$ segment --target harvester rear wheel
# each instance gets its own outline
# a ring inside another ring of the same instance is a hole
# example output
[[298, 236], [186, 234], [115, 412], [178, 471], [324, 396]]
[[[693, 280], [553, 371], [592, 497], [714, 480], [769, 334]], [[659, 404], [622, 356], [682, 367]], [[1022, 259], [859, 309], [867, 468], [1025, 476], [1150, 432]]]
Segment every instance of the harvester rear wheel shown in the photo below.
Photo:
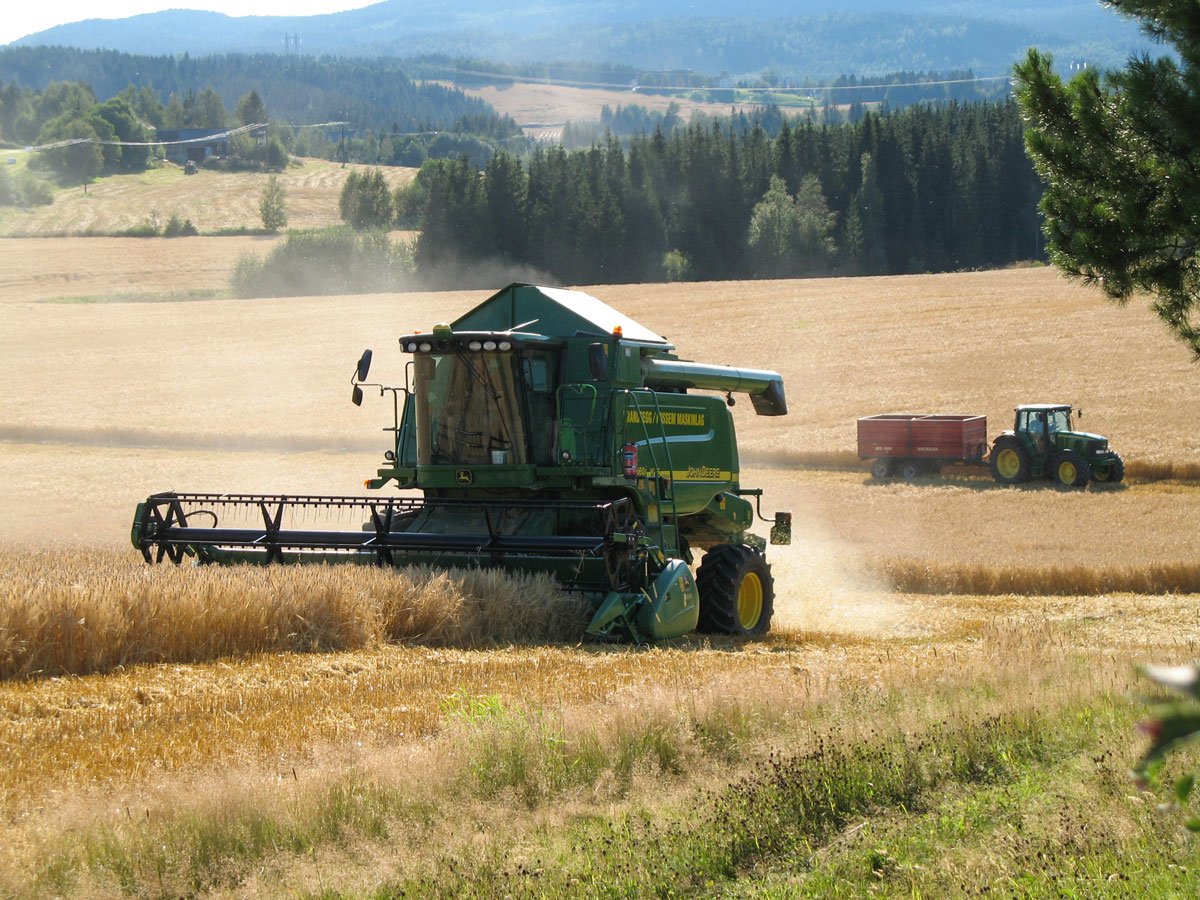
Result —
[[1123, 480], [1125, 472], [1123, 458], [1118, 454], [1113, 454], [1111, 459], [1094, 465], [1092, 469], [1092, 479], [1097, 482], [1110, 483], [1118, 483]]
[[768, 631], [773, 611], [774, 587], [769, 565], [760, 553], [748, 547], [738, 545], [722, 544], [708, 549], [697, 572], [697, 583], [700, 596], [698, 631], [748, 637], [763, 635]]
[[1087, 485], [1091, 477], [1091, 469], [1085, 458], [1077, 452], [1072, 450], [1064, 450], [1054, 458], [1051, 472], [1054, 478], [1061, 485], [1071, 487], [1083, 487]]
[[1023, 446], [1017, 440], [1010, 438], [1001, 438], [996, 441], [990, 457], [990, 466], [994, 479], [998, 482], [1006, 484], [1014, 484], [1028, 481], [1030, 474], [1030, 462], [1029, 457]]

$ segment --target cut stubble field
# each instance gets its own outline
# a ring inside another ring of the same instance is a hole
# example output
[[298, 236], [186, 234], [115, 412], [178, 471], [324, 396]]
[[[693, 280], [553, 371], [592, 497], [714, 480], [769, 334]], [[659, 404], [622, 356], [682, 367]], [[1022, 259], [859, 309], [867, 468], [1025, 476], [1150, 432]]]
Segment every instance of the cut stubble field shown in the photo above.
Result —
[[[593, 287], [590, 292], [675, 341], [685, 359], [780, 370], [788, 387], [789, 417], [756, 420], [748, 402], [736, 405], [744, 485], [766, 487], [765, 508], [794, 510], [795, 544], [772, 550], [778, 596], [772, 637], [749, 645], [693, 637], [652, 649], [574, 646], [570, 615], [547, 630], [504, 631], [487, 599], [505, 589], [457, 579], [412, 584], [379, 571], [255, 572], [145, 567], [126, 540], [135, 502], [161, 489], [356, 493], [381, 460], [391, 409], [371, 396], [361, 409], [349, 404], [349, 373], [364, 346], [375, 348], [377, 378], [403, 380], [398, 335], [453, 318], [487, 296], [485, 292], [153, 303], [49, 303], [54, 296], [111, 292], [98, 278], [66, 292], [37, 281], [96, 240], [0, 242], [20, 265], [0, 268], [0, 553], [0, 660], [10, 681], [0, 682], [0, 744], [9, 762], [0, 778], [0, 890], [100, 893], [115, 884], [160, 893], [373, 891], [384, 884], [538, 893], [533, 856], [559, 857], [565, 892], [588, 893], [578, 856], [548, 835], [585, 833], [594, 820], [649, 815], [653, 834], [763, 765], [773, 752], [855, 751], [893, 735], [1048, 717], [1053, 730], [1082, 708], [1128, 725], [1131, 663], [1196, 653], [1197, 575], [1200, 484], [1150, 479], [1104, 490], [1005, 489], [970, 471], [910, 484], [877, 482], [851, 464], [856, 416], [901, 411], [985, 413], [995, 434], [1021, 401], [1074, 401], [1132, 464], [1200, 464], [1196, 369], [1141, 304], [1118, 310], [1045, 269], [898, 278]], [[168, 265], [146, 259], [139, 240], [112, 246], [106, 276], [146, 290], [172, 290], [171, 267], [200, 282], [220, 276], [223, 252], [186, 238]], [[911, 875], [927, 891], [1007, 879], [1019, 862], [995, 849]], [[803, 867], [814, 880], [903, 823], [883, 811], [874, 837], [836, 842]], [[777, 856], [730, 864], [746, 885], [782, 890]], [[1149, 821], [1117, 783], [1103, 789], [1105, 808], [1139, 834]], [[1095, 723], [1077, 736], [1127, 756], [1137, 753], [1130, 734]], [[602, 867], [591, 872], [635, 893], [655, 886]], [[399, 858], [386, 846], [405, 842], [431, 848]]]
[[[72, 187], [58, 190], [51, 205], [22, 210], [10, 207], [0, 210], [0, 237], [108, 234], [155, 221], [161, 229], [172, 214], [190, 221], [203, 234], [225, 229], [256, 229], [262, 226], [259, 203], [268, 174], [260, 172], [224, 173], [203, 168], [189, 177], [181, 167], [166, 162], [161, 167], [136, 174], [107, 176], [86, 188]], [[338, 196], [349, 173], [369, 167], [299, 157], [276, 177], [283, 188], [290, 228], [319, 228], [339, 224]], [[391, 189], [410, 182], [417, 170], [403, 167], [385, 167], [381, 169]], [[185, 272], [173, 289], [187, 288]], [[133, 251], [134, 258], [143, 254]]]
[[683, 96], [663, 95], [619, 89], [602, 89], [524, 82], [505, 85], [490, 85], [482, 87], [460, 87], [464, 92], [487, 102], [501, 114], [511, 116], [522, 128], [525, 134], [537, 140], [552, 142], [561, 140], [563, 126], [568, 122], [583, 123], [600, 122], [603, 106], [614, 110], [635, 105], [662, 114], [674, 105], [684, 122], [697, 113], [724, 117], [732, 111], [744, 112], [759, 109], [759, 104], [743, 104], [694, 101]]

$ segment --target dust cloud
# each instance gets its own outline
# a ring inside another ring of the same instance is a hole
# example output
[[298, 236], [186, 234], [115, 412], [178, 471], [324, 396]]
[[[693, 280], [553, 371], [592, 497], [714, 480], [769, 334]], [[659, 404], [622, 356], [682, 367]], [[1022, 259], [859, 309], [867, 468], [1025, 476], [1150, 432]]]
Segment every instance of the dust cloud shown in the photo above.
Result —
[[773, 476], [765, 479], [766, 497], [772, 498], [774, 507], [793, 511], [792, 544], [784, 547], [769, 547], [768, 554], [775, 582], [775, 610], [772, 628], [791, 632], [862, 636], [866, 638], [893, 638], [910, 637], [929, 633], [929, 623], [922, 621], [920, 605], [893, 594], [890, 584], [874, 573], [863, 550], [838, 537], [829, 522], [836, 511], [825, 508], [814, 491], [806, 490], [801, 482], [786, 482]]
[[561, 278], [532, 266], [497, 257], [485, 259], [462, 260], [456, 256], [451, 256], [432, 268], [424, 270], [419, 279], [415, 276], [409, 290], [428, 291], [456, 291], [482, 289], [495, 290], [499, 287], [516, 282], [552, 286], [565, 286]]
[[296, 435], [258, 435], [158, 432], [146, 429], [117, 428], [77, 429], [44, 426], [40, 427], [0, 425], [0, 442], [10, 443], [127, 449], [206, 450], [234, 452], [277, 452], [282, 453], [339, 452], [367, 452], [380, 449], [382, 443], [376, 438], [339, 438]]

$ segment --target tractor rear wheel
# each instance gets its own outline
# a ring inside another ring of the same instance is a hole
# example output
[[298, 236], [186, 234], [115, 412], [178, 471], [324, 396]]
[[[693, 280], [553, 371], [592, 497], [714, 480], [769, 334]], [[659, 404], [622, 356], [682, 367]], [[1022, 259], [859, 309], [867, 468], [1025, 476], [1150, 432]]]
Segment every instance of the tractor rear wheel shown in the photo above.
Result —
[[758, 636], [768, 632], [773, 610], [774, 588], [769, 565], [760, 553], [742, 545], [720, 544], [707, 551], [697, 572], [697, 585], [700, 594], [698, 631], [748, 637]]
[[876, 479], [887, 479], [892, 473], [892, 460], [885, 458], [879, 458], [874, 461], [871, 468], [872, 474]]
[[1030, 476], [1030, 459], [1025, 449], [1017, 440], [1010, 438], [996, 440], [990, 458], [990, 466], [993, 477], [998, 482], [1005, 484], [1014, 484], [1027, 481]]
[[1123, 459], [1120, 455], [1114, 453], [1110, 459], [1099, 462], [1092, 467], [1092, 479], [1097, 482], [1110, 483], [1118, 483], [1123, 480], [1125, 472]]
[[1074, 450], [1064, 450], [1055, 457], [1052, 464], [1051, 473], [1055, 480], [1062, 485], [1072, 487], [1083, 487], [1087, 485], [1091, 477], [1091, 470], [1089, 464], [1083, 456]]

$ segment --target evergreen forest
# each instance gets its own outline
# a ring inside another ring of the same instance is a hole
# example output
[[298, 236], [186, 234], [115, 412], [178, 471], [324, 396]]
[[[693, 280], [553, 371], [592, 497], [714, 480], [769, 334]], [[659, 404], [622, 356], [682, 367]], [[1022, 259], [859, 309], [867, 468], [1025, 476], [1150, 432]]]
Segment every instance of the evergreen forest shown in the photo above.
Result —
[[734, 119], [702, 121], [666, 134], [659, 130], [624, 143], [613, 137], [573, 153], [560, 147], [538, 148], [525, 160], [502, 151], [479, 172], [466, 158], [428, 161], [397, 208], [418, 209], [421, 234], [415, 251], [418, 268], [435, 283], [465, 283], [473, 266], [493, 273], [496, 262], [546, 273], [566, 283], [611, 283], [685, 279], [708, 280], [836, 274], [893, 274], [995, 267], [1040, 256], [1037, 204], [1042, 188], [1024, 151], [1022, 121], [1012, 101], [996, 104], [917, 106], [889, 114], [867, 113], [857, 122], [832, 126], [782, 121], [776, 130]]
[[65, 47], [0, 47], [0, 84], [10, 82], [18, 89], [38, 93], [57, 81], [86, 83], [100, 101], [110, 99], [131, 86], [151, 89], [165, 105], [173, 97], [212, 91], [229, 103], [255, 90], [275, 121], [304, 124], [346, 119], [358, 132], [425, 132], [453, 130], [464, 118], [480, 124], [487, 132], [509, 135], [519, 132], [514, 123], [499, 116], [490, 105], [455, 89], [432, 83], [414, 81], [398, 60], [385, 58], [370, 59], [234, 53], [199, 57], [134, 55], [110, 50], [82, 50]]

